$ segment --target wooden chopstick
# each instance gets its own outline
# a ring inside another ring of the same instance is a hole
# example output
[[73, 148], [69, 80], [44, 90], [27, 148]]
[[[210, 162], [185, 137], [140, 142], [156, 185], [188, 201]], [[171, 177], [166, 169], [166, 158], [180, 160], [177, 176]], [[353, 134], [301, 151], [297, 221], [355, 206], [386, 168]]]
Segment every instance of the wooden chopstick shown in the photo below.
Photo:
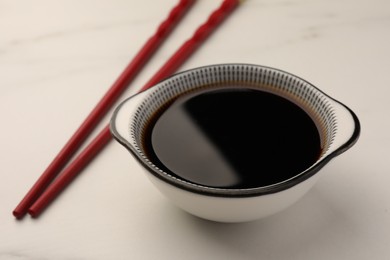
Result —
[[[238, 5], [239, 1], [237, 0], [225, 0], [220, 7], [211, 14], [206, 22], [197, 29], [192, 37], [183, 44], [140, 91], [147, 89], [175, 72], [178, 67], [182, 65], [187, 58], [198, 48], [217, 27]], [[39, 216], [42, 212], [60, 193], [80, 172], [104, 147], [111, 139], [111, 135], [109, 130], [109, 126], [106, 126], [100, 133], [63, 172], [36, 201], [28, 210], [29, 214], [33, 217]]]
[[48, 167], [14, 210], [13, 215], [17, 218], [21, 218], [26, 214], [28, 209], [49, 185], [79, 148], [100, 121], [120, 96], [146, 63], [152, 56], [185, 14], [196, 0], [180, 0], [178, 4], [172, 9], [168, 16], [159, 26], [157, 30], [151, 38], [149, 38], [138, 53], [128, 65], [111, 87], [70, 139]]

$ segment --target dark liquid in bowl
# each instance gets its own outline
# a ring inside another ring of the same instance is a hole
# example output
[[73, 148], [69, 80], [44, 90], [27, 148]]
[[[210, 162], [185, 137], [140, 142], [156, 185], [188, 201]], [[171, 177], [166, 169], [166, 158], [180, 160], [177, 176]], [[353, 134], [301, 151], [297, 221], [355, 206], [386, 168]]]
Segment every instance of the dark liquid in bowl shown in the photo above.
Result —
[[300, 173], [312, 165], [318, 158], [321, 152], [320, 136], [317, 127], [309, 115], [300, 107], [288, 100], [277, 95], [262, 91], [246, 88], [211, 90], [179, 98], [150, 123], [144, 142], [148, 155], [153, 163], [162, 170], [172, 175], [190, 182], [211, 187], [226, 188], [251, 188], [271, 185], [288, 179]]

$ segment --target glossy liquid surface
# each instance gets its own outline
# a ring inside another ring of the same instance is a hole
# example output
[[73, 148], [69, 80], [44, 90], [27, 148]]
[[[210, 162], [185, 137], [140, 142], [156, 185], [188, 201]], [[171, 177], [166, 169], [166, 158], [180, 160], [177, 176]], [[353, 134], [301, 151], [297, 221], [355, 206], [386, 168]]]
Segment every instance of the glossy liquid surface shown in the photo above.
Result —
[[316, 125], [303, 109], [290, 101], [270, 93], [248, 88], [234, 88], [204, 92], [183, 97], [178, 99], [172, 104], [149, 125], [149, 130], [144, 142], [148, 155], [156, 166], [170, 174], [193, 183], [220, 188], [251, 188], [271, 185], [288, 179], [308, 168], [317, 160], [321, 152], [320, 138]]

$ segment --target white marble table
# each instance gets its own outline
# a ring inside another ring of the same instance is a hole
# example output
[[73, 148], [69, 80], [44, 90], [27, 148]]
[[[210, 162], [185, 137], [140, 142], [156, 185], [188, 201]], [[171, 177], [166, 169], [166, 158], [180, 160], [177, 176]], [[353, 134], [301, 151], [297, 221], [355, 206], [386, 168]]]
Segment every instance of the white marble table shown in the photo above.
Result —
[[[0, 139], [0, 259], [301, 259], [390, 259], [390, 253], [390, 136], [390, 101], [390, 2], [386, 0], [361, 1], [247, 0], [181, 69], [186, 69], [209, 64], [233, 62], [261, 64], [279, 68], [303, 77], [353, 109], [362, 121], [362, 134], [358, 144], [322, 170], [322, 179], [303, 199], [287, 210], [260, 221], [233, 225], [213, 223], [193, 217], [177, 209], [162, 197], [142, 174], [138, 165], [120, 144], [112, 142], [38, 220], [27, 217], [20, 221], [14, 220], [11, 211], [68, 139], [124, 67], [176, 2], [144, 0], [112, 1], [22, 1], [0, 0], [0, 116], [2, 123]], [[199, 0], [185, 19], [136, 80], [125, 97], [139, 89], [168, 57], [219, 4], [219, 0]]]

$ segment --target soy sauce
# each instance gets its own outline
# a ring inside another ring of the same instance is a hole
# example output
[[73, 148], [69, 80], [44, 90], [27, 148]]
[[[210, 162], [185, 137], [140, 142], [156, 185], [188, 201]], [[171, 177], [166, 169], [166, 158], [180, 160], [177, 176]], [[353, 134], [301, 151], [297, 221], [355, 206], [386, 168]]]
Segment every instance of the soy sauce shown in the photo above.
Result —
[[220, 188], [250, 188], [266, 186], [287, 180], [308, 168], [317, 160], [321, 152], [320, 136], [317, 127], [309, 115], [300, 107], [287, 99], [271, 93], [249, 88], [225, 88], [227, 89], [211, 90], [179, 98], [150, 123], [144, 142], [148, 155], [156, 166], [168, 173], [181, 179], [197, 184]]

